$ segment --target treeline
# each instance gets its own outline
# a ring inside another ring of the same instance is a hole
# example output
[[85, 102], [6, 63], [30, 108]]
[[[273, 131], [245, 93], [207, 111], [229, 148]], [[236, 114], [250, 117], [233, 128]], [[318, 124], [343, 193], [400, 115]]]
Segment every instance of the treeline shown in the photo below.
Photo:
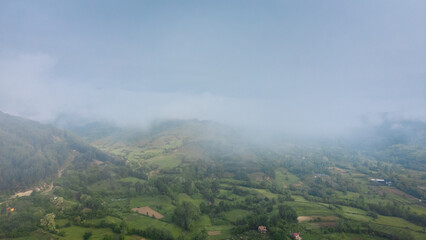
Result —
[[377, 213], [382, 215], [389, 216], [400, 217], [420, 226], [425, 227], [426, 227], [426, 215], [424, 214], [418, 214], [415, 212], [410, 211], [409, 209], [398, 206], [396, 203], [392, 204], [388, 202], [389, 203], [383, 204], [368, 204], [364, 209], [376, 212]]

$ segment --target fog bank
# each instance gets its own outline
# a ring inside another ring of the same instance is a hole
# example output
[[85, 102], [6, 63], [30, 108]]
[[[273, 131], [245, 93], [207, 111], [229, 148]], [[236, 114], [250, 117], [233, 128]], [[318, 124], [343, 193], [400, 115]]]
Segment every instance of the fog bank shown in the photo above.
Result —
[[222, 1], [211, 3], [186, 1], [181, 3], [169, 2], [154, 3], [135, 1], [120, 3], [105, 1], [83, 1], [43, 3], [3, 1], [0, 10], [0, 110], [44, 122], [53, 122], [59, 115], [64, 114], [90, 120], [106, 120], [125, 126], [145, 126], [155, 119], [190, 119], [211, 120], [242, 128], [275, 133], [326, 136], [346, 134], [362, 126], [378, 124], [383, 120], [383, 114], [398, 119], [426, 120], [426, 28], [425, 3], [421, 1], [359, 1], [355, 3], [343, 3], [339, 1], [273, 2]]

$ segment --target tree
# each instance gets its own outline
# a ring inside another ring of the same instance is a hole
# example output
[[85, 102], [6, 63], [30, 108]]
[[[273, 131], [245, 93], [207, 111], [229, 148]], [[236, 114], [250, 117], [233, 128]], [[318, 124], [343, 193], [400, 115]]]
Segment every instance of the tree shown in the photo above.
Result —
[[86, 231], [83, 236], [83, 238], [84, 240], [88, 240], [92, 235], [92, 232], [90, 231]]
[[196, 221], [200, 216], [200, 211], [195, 205], [188, 201], [184, 201], [180, 204], [178, 204], [174, 212], [173, 219], [174, 222], [185, 229], [188, 230], [190, 229], [194, 221]]
[[192, 239], [193, 240], [203, 240], [207, 239], [208, 235], [207, 231], [205, 230], [207, 229], [203, 229], [203, 230], [197, 233]]
[[280, 217], [284, 219], [288, 222], [297, 222], [297, 216], [298, 218], [296, 211], [291, 207], [287, 205], [281, 205], [277, 208], [279, 209], [279, 213]]
[[376, 220], [378, 218], [378, 214], [372, 211], [369, 211], [367, 214], [367, 216], [369, 216], [373, 218], [373, 220]]
[[45, 228], [49, 231], [55, 233], [57, 232], [56, 225], [54, 219], [56, 217], [54, 213], [48, 213], [50, 214], [46, 214], [41, 220], [40, 218], [40, 225]]

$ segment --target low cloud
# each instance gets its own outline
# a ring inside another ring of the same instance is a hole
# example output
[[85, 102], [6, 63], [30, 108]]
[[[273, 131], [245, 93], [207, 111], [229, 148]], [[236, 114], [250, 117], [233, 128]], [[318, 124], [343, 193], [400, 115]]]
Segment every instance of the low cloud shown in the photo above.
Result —
[[373, 101], [367, 98], [350, 97], [351, 91], [346, 97], [343, 93], [339, 96], [320, 91], [311, 93], [297, 92], [283, 96], [251, 98], [232, 97], [205, 92], [195, 93], [166, 91], [147, 91], [141, 86], [135, 90], [131, 90], [100, 82], [84, 82], [71, 79], [62, 79], [54, 75], [57, 64], [55, 58], [46, 54], [22, 54], [0, 59], [0, 109], [8, 113], [25, 117], [44, 122], [53, 122], [59, 115], [64, 114], [94, 121], [109, 121], [125, 126], [145, 126], [155, 119], [190, 119], [211, 120], [246, 129], [305, 135], [320, 135], [325, 136], [345, 133], [355, 128], [365, 125], [378, 124], [384, 111], [398, 118], [411, 118], [424, 120], [425, 112], [419, 109], [415, 101], [424, 100], [420, 97], [406, 98], [402, 101], [398, 99], [394, 101], [387, 100]]

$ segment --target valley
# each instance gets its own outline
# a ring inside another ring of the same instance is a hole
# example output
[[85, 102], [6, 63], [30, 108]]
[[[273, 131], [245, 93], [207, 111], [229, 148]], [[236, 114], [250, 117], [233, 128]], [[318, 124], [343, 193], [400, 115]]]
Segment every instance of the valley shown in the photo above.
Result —
[[[426, 193], [416, 186], [426, 186], [425, 172], [405, 168], [395, 163], [380, 161], [360, 152], [354, 152], [342, 147], [336, 148], [312, 146], [294, 147], [260, 147], [238, 138], [225, 128], [208, 122], [192, 121], [165, 122], [153, 127], [148, 131], [123, 130], [118, 134], [87, 139], [89, 144], [112, 157], [106, 158], [96, 150], [83, 155], [76, 149], [70, 152], [60, 171], [62, 175], [51, 178], [53, 182], [51, 191], [34, 191], [3, 202], [0, 221], [1, 236], [16, 239], [201, 239], [292, 239], [291, 233], [297, 233], [304, 240], [317, 239], [425, 239], [426, 208], [423, 202]], [[370, 179], [383, 178], [392, 184], [383, 184]], [[407, 194], [407, 189], [417, 195]], [[265, 230], [260, 231], [260, 226], [264, 226]]]
[[371, 0], [351, 1], [325, 0], [234, 1], [142, 0], [0, 0], [0, 240], [426, 240], [426, 1]]

